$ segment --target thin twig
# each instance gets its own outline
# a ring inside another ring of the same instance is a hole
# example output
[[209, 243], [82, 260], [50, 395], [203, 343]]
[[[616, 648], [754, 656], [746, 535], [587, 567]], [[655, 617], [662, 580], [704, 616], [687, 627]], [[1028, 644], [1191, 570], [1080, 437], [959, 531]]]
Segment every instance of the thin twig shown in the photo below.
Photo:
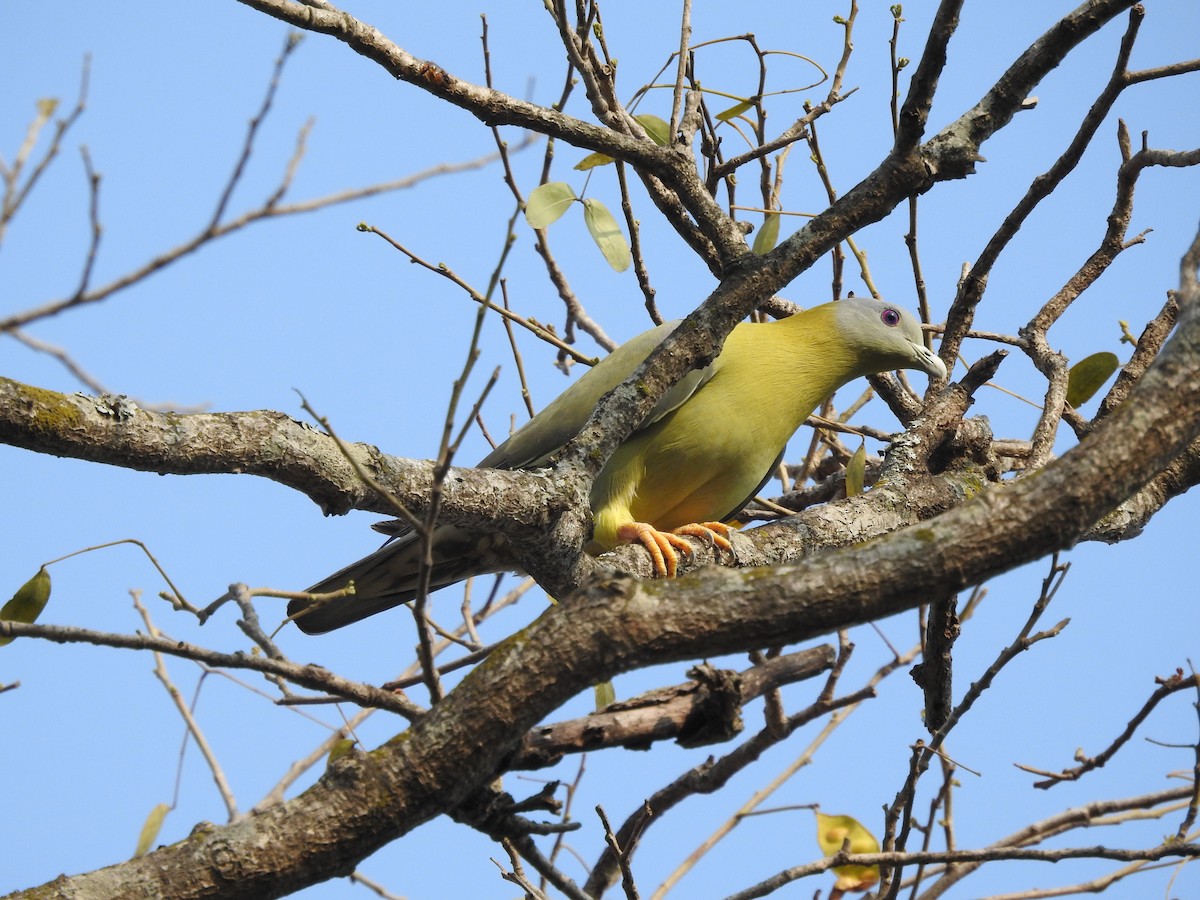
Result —
[[1018, 768], [1031, 773], [1048, 776], [1044, 781], [1035, 782], [1034, 787], [1046, 789], [1063, 782], [1076, 781], [1087, 773], [1104, 766], [1132, 737], [1139, 727], [1162, 701], [1173, 694], [1186, 690], [1200, 690], [1200, 677], [1194, 674], [1189, 678], [1184, 678], [1180, 672], [1170, 677], [1157, 679], [1159, 686], [1126, 725], [1122, 732], [1100, 753], [1094, 756], [1088, 756], [1078, 753], [1076, 758], [1080, 765], [1057, 773], [1053, 773], [1018, 764]]
[[[893, 801], [886, 809], [884, 836], [881, 843], [885, 851], [906, 849], [909, 835], [913, 826], [913, 812], [917, 783], [955, 726], [989, 687], [1002, 669], [1018, 655], [1040, 640], [1055, 637], [1070, 621], [1066, 618], [1052, 628], [1037, 634], [1030, 633], [1056, 593], [1071, 565], [1059, 565], [1056, 552], [1052, 557], [1050, 570], [1043, 582], [1040, 594], [1018, 636], [1001, 652], [980, 678], [973, 682], [961, 701], [953, 708], [927, 744], [918, 741], [914, 747], [906, 780]], [[887, 889], [880, 891], [880, 897], [895, 898], [901, 886], [902, 870], [894, 867], [880, 884], [888, 883]]]
[[54, 113], [58, 101], [39, 101], [37, 114], [26, 130], [26, 134], [11, 166], [5, 166], [0, 161], [0, 175], [4, 182], [3, 196], [0, 200], [0, 242], [2, 242], [9, 224], [60, 151], [65, 135], [85, 111], [90, 78], [90, 55], [85, 55], [82, 66], [79, 91], [75, 106], [66, 117], [58, 121], [46, 152], [34, 167], [24, 184], [20, 184], [20, 177], [35, 146], [42, 128]]
[[[221, 797], [226, 807], [229, 821], [235, 821], [238, 817], [237, 805], [232, 789], [214, 752], [193, 714], [193, 709], [187, 704], [169, 676], [162, 653], [155, 650], [153, 654], [155, 661], [154, 673], [167, 692], [183, 720], [188, 734], [192, 737], [205, 760]], [[159, 639], [161, 634], [154, 624], [147, 609], [140, 601], [140, 591], [131, 591], [135, 608], [141, 617], [151, 637]], [[180, 770], [182, 769], [182, 749], [181, 747]]]
[[464, 290], [472, 300], [531, 332], [540, 339], [550, 344], [576, 361], [590, 366], [595, 364], [598, 359], [580, 353], [544, 327], [496, 304], [477, 291], [445, 264], [428, 262], [381, 230], [373, 226], [363, 223], [358, 226], [358, 231], [374, 234], [380, 237], [415, 263], [430, 271], [443, 276]]
[[81, 296], [70, 296], [0, 319], [0, 332], [26, 325], [33, 321], [51, 317], [78, 306], [100, 302], [183, 259], [209, 243], [259, 221], [318, 211], [326, 208], [412, 187], [434, 177], [482, 168], [498, 158], [496, 154], [489, 154], [475, 159], [457, 163], [440, 163], [403, 179], [338, 192], [310, 200], [270, 207], [264, 204], [222, 224], [214, 229], [205, 228], [184, 242], [160, 254], [136, 269]]
[[424, 715], [424, 710], [399, 695], [337, 676], [318, 666], [304, 665], [240, 652], [224, 653], [181, 641], [144, 635], [128, 635], [67, 626], [42, 625], [0, 620], [0, 637], [34, 637], [58, 643], [81, 643], [118, 648], [159, 652], [204, 663], [212, 666], [255, 671], [279, 675], [303, 687], [336, 695], [364, 707], [378, 707], [414, 720]]

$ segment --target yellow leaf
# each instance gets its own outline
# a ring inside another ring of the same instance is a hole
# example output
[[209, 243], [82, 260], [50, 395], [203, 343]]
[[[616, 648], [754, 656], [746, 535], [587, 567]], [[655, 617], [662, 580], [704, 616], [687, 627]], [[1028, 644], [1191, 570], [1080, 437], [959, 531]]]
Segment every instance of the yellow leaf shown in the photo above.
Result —
[[845, 480], [847, 497], [852, 497], [860, 495], [864, 492], [865, 480], [865, 463], [866, 459], [865, 442], [855, 452], [847, 464]]
[[579, 171], [585, 171], [597, 167], [610, 164], [614, 161], [612, 157], [600, 152], [593, 152], [578, 162], [573, 168]]
[[[47, 604], [51, 591], [51, 579], [46, 569], [42, 566], [33, 577], [20, 587], [9, 601], [0, 610], [0, 619], [15, 621], [30, 624], [35, 622]], [[0, 647], [12, 642], [13, 637], [0, 637]]]
[[744, 101], [717, 114], [717, 120], [726, 122], [743, 114], [752, 108], [753, 104], [751, 101]]
[[615, 689], [613, 684], [610, 680], [594, 686], [595, 710], [599, 712], [615, 702]]
[[1090, 355], [1070, 368], [1066, 401], [1073, 407], [1078, 408], [1089, 400], [1109, 378], [1119, 365], [1119, 358], [1111, 352], [1101, 352]]
[[780, 214], [771, 212], [765, 215], [763, 224], [755, 238], [751, 250], [757, 255], [764, 255], [774, 249], [778, 239], [780, 223]]
[[[879, 844], [875, 837], [853, 817], [827, 815], [817, 812], [817, 843], [825, 857], [832, 856], [841, 850], [845, 841], [849, 840], [849, 852], [853, 854], [880, 852]], [[878, 866], [845, 865], [832, 869], [838, 877], [835, 887], [843, 891], [865, 891], [877, 883], [879, 878]]]
[[135, 858], [145, 855], [156, 841], [166, 815], [171, 810], [168, 805], [160, 803], [152, 809], [144, 823], [140, 833], [134, 855]]

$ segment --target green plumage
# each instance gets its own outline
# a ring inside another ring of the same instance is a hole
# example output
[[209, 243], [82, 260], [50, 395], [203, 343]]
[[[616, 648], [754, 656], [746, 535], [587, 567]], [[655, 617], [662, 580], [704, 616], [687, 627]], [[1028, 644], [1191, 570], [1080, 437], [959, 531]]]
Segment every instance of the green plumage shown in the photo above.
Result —
[[[923, 345], [919, 323], [907, 312], [877, 300], [853, 298], [816, 307], [773, 323], [737, 325], [712, 365], [688, 374], [668, 392], [598, 474], [591, 495], [595, 534], [589, 552], [602, 552], [630, 537], [621, 527], [642, 522], [663, 533], [696, 522], [723, 521], [735, 516], [769, 478], [787, 443], [809, 414], [839, 387], [859, 376], [900, 368], [915, 368], [942, 379], [946, 366]], [[583, 427], [603, 395], [625, 380], [678, 323], [669, 323], [635, 337], [601, 361], [479, 464], [488, 468], [534, 468], [544, 464]], [[356, 595], [313, 609], [296, 619], [303, 631], [320, 634], [412, 599], [417, 583], [419, 543], [409, 532], [309, 589], [313, 593], [330, 592], [354, 580]], [[432, 586], [440, 587], [473, 575], [509, 569], [501, 535], [478, 536], [445, 524], [436, 529]], [[295, 616], [310, 604], [293, 600], [288, 613]]]

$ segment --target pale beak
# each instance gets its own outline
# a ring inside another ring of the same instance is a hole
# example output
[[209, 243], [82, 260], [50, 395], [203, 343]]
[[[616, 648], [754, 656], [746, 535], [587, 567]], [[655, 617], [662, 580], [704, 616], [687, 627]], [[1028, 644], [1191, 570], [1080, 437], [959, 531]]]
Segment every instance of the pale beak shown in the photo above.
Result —
[[932, 380], [937, 379], [942, 380], [946, 379], [948, 373], [945, 364], [933, 351], [918, 343], [912, 343], [916, 367], [926, 372]]

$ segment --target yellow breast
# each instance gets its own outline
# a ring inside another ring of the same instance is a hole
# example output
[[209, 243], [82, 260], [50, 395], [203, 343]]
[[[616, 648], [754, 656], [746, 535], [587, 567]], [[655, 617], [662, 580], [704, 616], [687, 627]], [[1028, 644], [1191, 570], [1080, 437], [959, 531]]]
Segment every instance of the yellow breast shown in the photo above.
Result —
[[660, 530], [670, 530], [688, 523], [728, 519], [756, 492], [793, 434], [813, 410], [840, 385], [856, 374], [852, 356], [838, 336], [830, 307], [820, 307], [768, 324], [743, 323], [733, 330], [714, 366], [714, 375], [682, 405], [651, 426], [637, 432], [619, 448], [597, 478], [591, 495], [594, 519], [594, 549], [603, 550], [616, 545], [616, 530], [630, 521], [645, 522]]

